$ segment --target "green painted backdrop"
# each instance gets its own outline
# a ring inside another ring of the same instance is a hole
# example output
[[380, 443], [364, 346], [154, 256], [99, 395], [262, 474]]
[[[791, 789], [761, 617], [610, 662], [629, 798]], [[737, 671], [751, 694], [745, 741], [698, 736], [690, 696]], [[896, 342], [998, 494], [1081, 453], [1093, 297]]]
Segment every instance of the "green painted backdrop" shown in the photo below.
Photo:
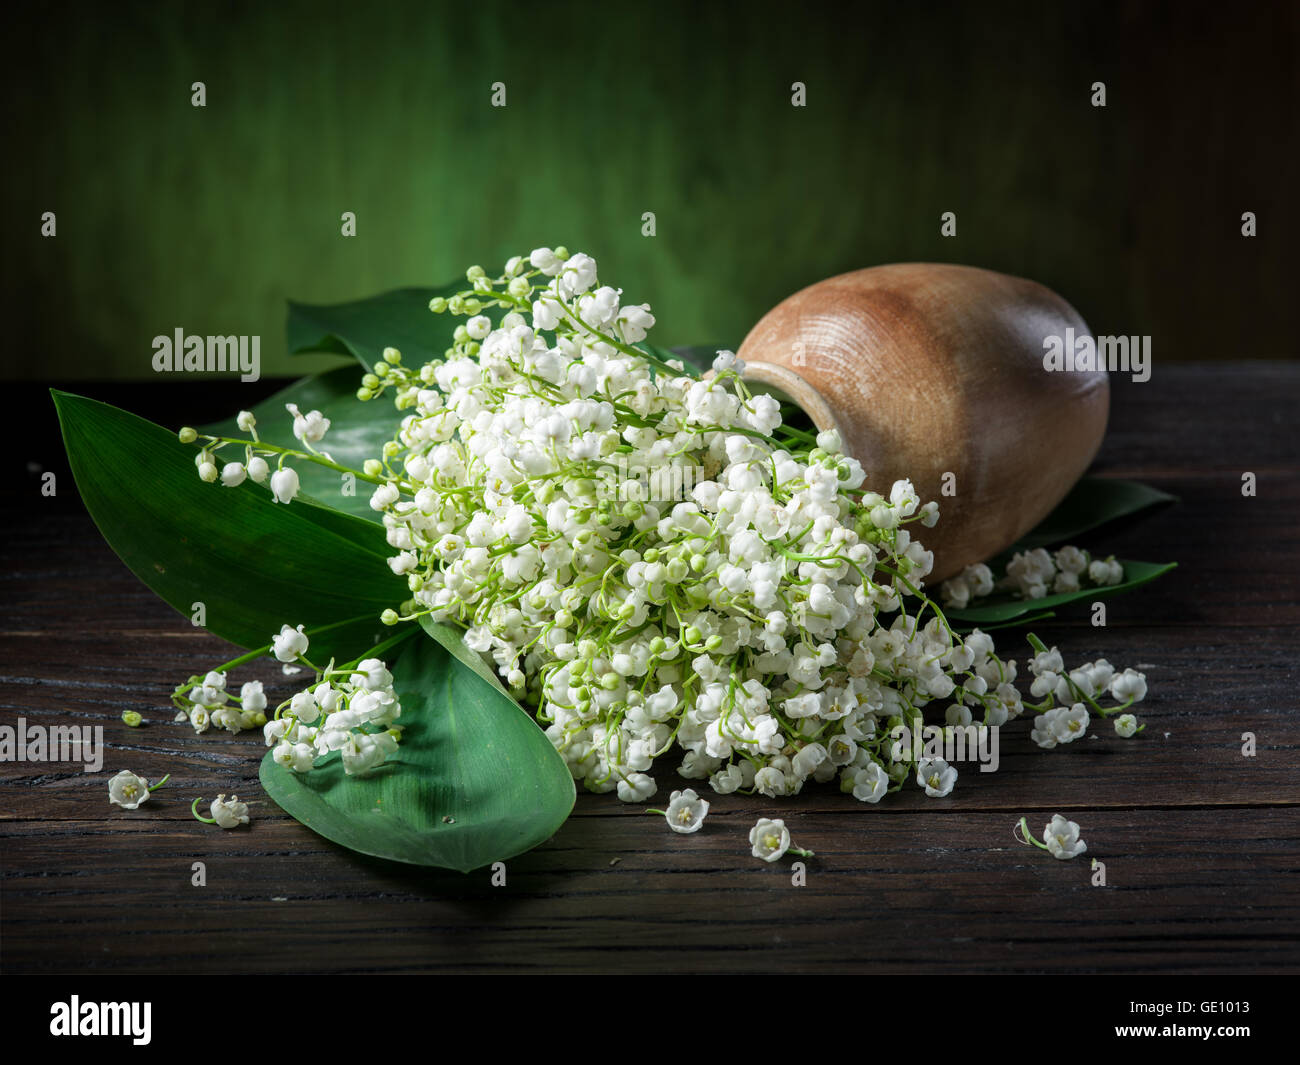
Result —
[[[193, 333], [262, 334], [265, 375], [291, 373], [326, 360], [288, 360], [283, 343], [284, 300], [343, 301], [397, 286], [445, 282], [475, 261], [494, 267], [513, 252], [555, 242], [591, 252], [630, 297], [654, 304], [659, 343], [736, 342], [765, 309], [799, 287], [842, 270], [896, 260], [961, 261], [1037, 278], [1066, 295], [1099, 333], [1151, 333], [1155, 360], [1295, 356], [1293, 333], [1298, 5], [1119, 4], [505, 3], [45, 5], [10, 22], [4, 121], [6, 234], [3, 281], [11, 329], [3, 360], [6, 378], [149, 377], [150, 338], [180, 326]], [[940, 237], [941, 212], [957, 212], [957, 238]], [[57, 212], [57, 237], [40, 237], [41, 212]], [[1260, 235], [1242, 238], [1240, 215], [1256, 211]], [[358, 236], [340, 236], [341, 212], [357, 213]], [[506, 83], [507, 107], [490, 107], [491, 83]], [[1092, 82], [1106, 82], [1107, 107], [1090, 106]], [[207, 107], [190, 106], [193, 81], [206, 82]], [[807, 107], [791, 107], [792, 82], [807, 84]], [[640, 235], [644, 211], [656, 212], [657, 236]]]

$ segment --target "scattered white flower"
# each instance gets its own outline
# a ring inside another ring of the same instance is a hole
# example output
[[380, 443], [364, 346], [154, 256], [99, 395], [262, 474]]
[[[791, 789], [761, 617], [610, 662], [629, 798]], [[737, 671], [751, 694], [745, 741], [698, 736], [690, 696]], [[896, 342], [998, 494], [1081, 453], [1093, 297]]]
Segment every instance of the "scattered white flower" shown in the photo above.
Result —
[[1138, 722], [1136, 717], [1131, 714], [1123, 714], [1116, 718], [1114, 722], [1114, 727], [1115, 731], [1119, 736], [1127, 738], [1135, 735], [1138, 730]]
[[710, 804], [707, 800], [699, 798], [695, 791], [690, 789], [672, 792], [665, 816], [668, 825], [674, 832], [686, 834], [693, 833], [700, 829], [708, 812]]
[[237, 796], [231, 796], [228, 801], [224, 794], [219, 796], [212, 803], [210, 807], [210, 813], [213, 820], [223, 829], [231, 829], [243, 824], [248, 824], [250, 820], [247, 805], [237, 800]]
[[753, 856], [768, 862], [778, 861], [791, 847], [791, 836], [783, 820], [761, 818], [751, 830], [749, 836]]
[[1087, 851], [1087, 845], [1079, 836], [1080, 826], [1057, 813], [1044, 829], [1043, 840], [1050, 853], [1055, 857], [1062, 860], [1075, 857]]
[[147, 779], [127, 770], [122, 770], [109, 781], [109, 790], [110, 802], [130, 810], [136, 809], [150, 798], [150, 789]]

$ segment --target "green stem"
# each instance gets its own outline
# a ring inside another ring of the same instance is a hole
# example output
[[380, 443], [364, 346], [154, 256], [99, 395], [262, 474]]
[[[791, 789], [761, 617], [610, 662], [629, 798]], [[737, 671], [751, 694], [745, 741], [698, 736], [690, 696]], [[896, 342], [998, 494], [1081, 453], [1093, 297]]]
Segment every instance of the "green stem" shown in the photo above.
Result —
[[[339, 472], [351, 474], [360, 479], [378, 485], [388, 484], [388, 479], [370, 476], [364, 472], [347, 467], [326, 458], [318, 453], [307, 452], [259, 441], [256, 449], [271, 451], [286, 457], [294, 457], [303, 459]], [[249, 442], [238, 438], [208, 437], [207, 439], [224, 444], [237, 444], [247, 446]], [[402, 478], [397, 480], [409, 487], [410, 482]]]

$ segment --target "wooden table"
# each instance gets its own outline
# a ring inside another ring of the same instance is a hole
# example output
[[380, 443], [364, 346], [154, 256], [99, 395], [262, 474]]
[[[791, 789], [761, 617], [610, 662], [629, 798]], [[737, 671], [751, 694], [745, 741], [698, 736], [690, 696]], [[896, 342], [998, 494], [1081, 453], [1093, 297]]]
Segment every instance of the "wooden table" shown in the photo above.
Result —
[[[964, 772], [954, 793], [936, 801], [911, 788], [873, 808], [822, 788], [784, 802], [717, 796], [704, 831], [687, 837], [612, 797], [580, 794], [574, 814], [551, 842], [508, 863], [506, 886], [492, 887], [487, 869], [467, 876], [367, 860], [316, 837], [265, 799], [257, 780], [261, 736], [198, 735], [173, 721], [168, 696], [175, 682], [227, 656], [228, 647], [176, 615], [121, 565], [83, 512], [61, 459], [49, 399], [36, 390], [11, 389], [8, 398], [34, 418], [29, 468], [7, 479], [2, 653], [4, 723], [102, 724], [109, 749], [100, 775], [64, 764], [0, 764], [0, 963], [7, 972], [549, 971], [1218, 972], [1296, 971], [1300, 930], [1297, 654], [1300, 487], [1300, 366], [1240, 363], [1157, 367], [1146, 385], [1117, 381], [1111, 428], [1094, 472], [1145, 480], [1183, 499], [1130, 527], [1087, 538], [1083, 546], [1122, 557], [1181, 563], [1175, 574], [1109, 604], [1109, 625], [1094, 629], [1082, 605], [1036, 630], [1075, 663], [1101, 656], [1147, 673], [1146, 733], [1127, 742], [1095, 722], [1090, 737], [1053, 752], [1034, 747], [1026, 720], [1006, 728], [999, 773]], [[1037, 830], [1057, 811], [1081, 823], [1091, 856], [1105, 863], [1106, 887], [1093, 886], [1088, 858], [1064, 862], [1015, 842], [1011, 829], [1023, 814]], [[793, 886], [788, 862], [768, 866], [749, 857], [746, 832], [760, 813], [785, 817], [799, 845], [815, 850], [804, 886]], [[251, 828], [225, 832], [191, 819], [190, 799], [223, 791], [253, 801]], [[122, 767], [173, 782], [135, 813], [108, 805], [106, 780]], [[79, 388], [171, 423], [175, 392], [118, 387]], [[250, 392], [191, 384], [187, 421], [234, 410]], [[40, 497], [40, 469], [62, 471], [54, 499]], [[1024, 659], [1016, 633], [1001, 633], [1001, 653]], [[146, 725], [132, 730], [119, 720], [125, 709], [144, 714]], [[1242, 473], [1257, 475], [1257, 495], [1242, 497]], [[194, 862], [205, 863], [206, 886], [192, 885]], [[1256, 737], [1257, 755], [1242, 756], [1243, 733]]]

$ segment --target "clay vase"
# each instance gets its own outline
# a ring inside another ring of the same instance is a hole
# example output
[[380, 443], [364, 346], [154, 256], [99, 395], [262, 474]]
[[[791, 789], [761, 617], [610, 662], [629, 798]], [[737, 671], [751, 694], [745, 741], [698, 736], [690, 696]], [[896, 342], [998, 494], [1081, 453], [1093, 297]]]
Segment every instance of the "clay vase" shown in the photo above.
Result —
[[805, 288], [777, 305], [752, 328], [737, 353], [747, 363], [744, 379], [795, 402], [822, 429], [838, 428], [846, 451], [864, 465], [868, 486], [886, 495], [895, 479], [910, 478], [923, 501], [938, 500], [941, 518], [934, 529], [912, 526], [915, 537], [936, 554], [929, 585], [999, 553], [1040, 522], [1069, 491], [1096, 455], [1108, 420], [1109, 390], [1105, 371], [1050, 371], [1044, 368], [1045, 337], [1088, 334], [1082, 317], [1063, 298], [1034, 282], [967, 266], [917, 263], [880, 266], [837, 276]]

